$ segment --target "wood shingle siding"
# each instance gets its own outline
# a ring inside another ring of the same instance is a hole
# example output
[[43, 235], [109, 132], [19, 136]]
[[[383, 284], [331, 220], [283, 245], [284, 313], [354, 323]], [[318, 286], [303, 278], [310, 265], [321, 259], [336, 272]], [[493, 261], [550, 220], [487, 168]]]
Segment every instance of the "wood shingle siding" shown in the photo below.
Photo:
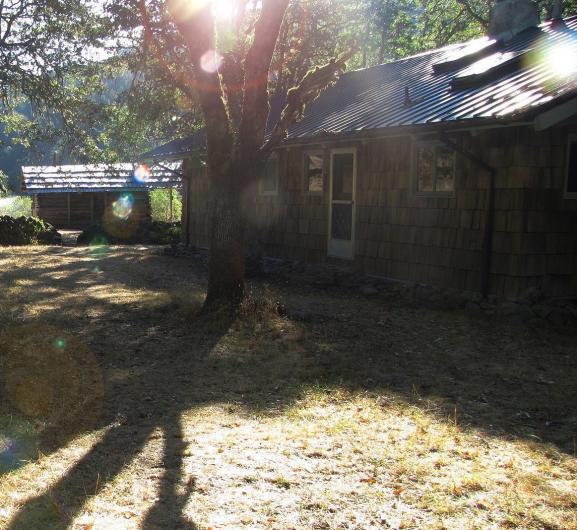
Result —
[[[455, 189], [451, 196], [419, 196], [415, 191], [411, 166], [413, 138], [406, 136], [359, 142], [337, 142], [288, 148], [280, 151], [281, 171], [278, 194], [273, 196], [256, 195], [256, 205], [247, 217], [258, 230], [266, 255], [315, 262], [327, 261], [329, 190], [329, 153], [333, 147], [357, 147], [356, 216], [355, 253], [352, 265], [363, 272], [397, 279], [471, 291], [480, 291], [489, 183], [488, 173], [463, 156], [456, 156]], [[451, 135], [461, 148], [492, 165], [496, 171], [493, 247], [490, 271], [490, 293], [502, 297], [517, 297], [533, 286], [552, 296], [577, 295], [577, 200], [565, 199], [563, 194], [566, 141], [568, 133], [577, 131], [577, 127], [558, 127], [538, 133], [526, 126], [492, 129]], [[208, 180], [204, 169], [190, 170], [190, 165], [184, 167], [190, 181], [190, 205], [185, 209], [190, 219], [189, 241], [198, 246], [207, 246], [209, 221]], [[304, 153], [311, 150], [324, 152], [325, 162], [322, 195], [309, 195], [304, 188]]]

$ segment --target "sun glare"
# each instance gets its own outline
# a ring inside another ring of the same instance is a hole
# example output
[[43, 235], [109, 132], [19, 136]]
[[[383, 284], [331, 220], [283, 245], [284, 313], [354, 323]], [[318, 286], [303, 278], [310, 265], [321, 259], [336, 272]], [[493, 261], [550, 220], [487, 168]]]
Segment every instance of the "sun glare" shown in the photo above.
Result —
[[214, 15], [217, 20], [230, 20], [234, 15], [234, 4], [232, 0], [213, 0], [212, 7]]
[[566, 77], [571, 76], [577, 73], [577, 55], [575, 46], [563, 43], [557, 45], [548, 52], [547, 56], [548, 62], [550, 67], [558, 77]]

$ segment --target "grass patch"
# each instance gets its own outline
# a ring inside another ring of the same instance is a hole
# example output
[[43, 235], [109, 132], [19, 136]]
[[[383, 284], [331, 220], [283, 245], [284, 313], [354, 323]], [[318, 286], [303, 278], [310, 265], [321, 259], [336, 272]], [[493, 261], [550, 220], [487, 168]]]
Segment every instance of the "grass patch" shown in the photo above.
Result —
[[[12, 530], [24, 528], [277, 528], [478, 528], [577, 529], [577, 462], [573, 453], [573, 411], [576, 338], [547, 329], [533, 330], [518, 325], [470, 319], [455, 312], [441, 312], [357, 297], [350, 294], [297, 292], [259, 284], [237, 314], [206, 317], [199, 312], [203, 298], [204, 273], [192, 262], [153, 255], [145, 249], [112, 247], [98, 257], [79, 249], [50, 251], [24, 248], [0, 253], [0, 310], [11, 319], [2, 322], [0, 365], [0, 527]], [[292, 321], [282, 307], [303, 309], [314, 318]]]

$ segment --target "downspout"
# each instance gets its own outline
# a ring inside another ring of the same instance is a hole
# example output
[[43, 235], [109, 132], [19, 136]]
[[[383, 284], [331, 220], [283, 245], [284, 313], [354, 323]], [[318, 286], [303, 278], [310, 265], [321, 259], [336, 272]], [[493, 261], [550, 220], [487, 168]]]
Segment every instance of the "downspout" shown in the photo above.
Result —
[[481, 293], [484, 299], [488, 297], [490, 288], [490, 275], [492, 258], [495, 206], [496, 169], [488, 164], [480, 158], [473, 154], [468, 152], [462, 148], [444, 134], [440, 134], [440, 139], [442, 143], [472, 162], [479, 167], [487, 172], [489, 176], [489, 188], [487, 205], [485, 215], [482, 263], [481, 264]]

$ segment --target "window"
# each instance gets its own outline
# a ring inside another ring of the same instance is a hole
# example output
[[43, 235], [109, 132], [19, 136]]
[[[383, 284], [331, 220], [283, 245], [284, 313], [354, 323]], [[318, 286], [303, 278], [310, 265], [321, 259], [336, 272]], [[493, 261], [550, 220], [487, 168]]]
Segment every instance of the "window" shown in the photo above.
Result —
[[304, 184], [305, 192], [312, 194], [320, 194], [323, 190], [323, 171], [324, 159], [323, 154], [319, 152], [320, 153], [309, 153], [305, 154], [304, 169], [305, 180]]
[[570, 135], [569, 137], [567, 151], [567, 168], [565, 184], [565, 198], [577, 198], [577, 135]]
[[277, 154], [272, 154], [267, 160], [260, 183], [260, 195], [276, 195], [278, 191], [279, 177], [279, 160]]
[[434, 143], [427, 143], [425, 144], [417, 144], [416, 149], [415, 161], [416, 169], [416, 189], [417, 193], [428, 194], [451, 194], [454, 192], [455, 176], [455, 152], [444, 146]]

